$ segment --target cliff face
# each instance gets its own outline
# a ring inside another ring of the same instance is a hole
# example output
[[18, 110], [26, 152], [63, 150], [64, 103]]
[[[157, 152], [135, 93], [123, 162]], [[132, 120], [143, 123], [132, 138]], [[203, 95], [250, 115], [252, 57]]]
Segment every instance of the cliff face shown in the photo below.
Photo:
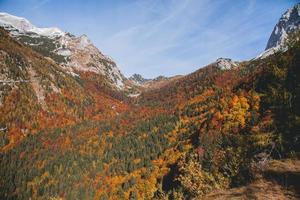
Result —
[[283, 44], [287, 37], [287, 35], [295, 31], [295, 30], [299, 30], [300, 26], [300, 3], [299, 3], [293, 7], [289, 9], [283, 14], [274, 28], [272, 33], [268, 41], [266, 48], [266, 50], [277, 47]]

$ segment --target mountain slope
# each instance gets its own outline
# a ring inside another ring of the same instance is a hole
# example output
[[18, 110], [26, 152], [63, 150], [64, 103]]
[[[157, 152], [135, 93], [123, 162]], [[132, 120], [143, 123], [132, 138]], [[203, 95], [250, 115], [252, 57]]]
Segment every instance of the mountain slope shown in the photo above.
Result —
[[[285, 51], [281, 51], [263, 58], [240, 62], [235, 62], [229, 59], [220, 59], [190, 74], [167, 81], [163, 85], [142, 91], [139, 97], [130, 99], [125, 97], [123, 91], [114, 90], [106, 76], [90, 71], [74, 71], [78, 76], [65, 69], [61, 63], [45, 57], [8, 35], [4, 30], [0, 30], [0, 88], [0, 199], [166, 199], [196, 199], [204, 197], [214, 198], [213, 194], [230, 196], [232, 192], [247, 192], [247, 198], [263, 197], [260, 190], [252, 190], [259, 186], [279, 192], [276, 198], [288, 193], [297, 198], [297, 191], [268, 182], [285, 178], [290, 184], [290, 174], [297, 178], [298, 169], [297, 164], [289, 165], [287, 160], [270, 162], [277, 164], [270, 167], [265, 164], [271, 160], [293, 157], [296, 161], [300, 151], [299, 131], [300, 127], [300, 68], [300, 41], [296, 39]], [[267, 181], [256, 182], [257, 175], [265, 173]], [[300, 37], [299, 32], [294, 32], [295, 38]], [[298, 184], [291, 185], [297, 189]], [[79, 38], [76, 46], [81, 43]]]
[[[82, 73], [82, 77], [86, 76], [93, 77], [93, 82], [88, 78], [81, 78], [76, 76], [72, 76], [51, 60], [47, 60], [42, 56], [34, 51], [11, 38], [5, 31], [1, 29], [0, 46], [1, 67], [0, 84], [1, 89], [0, 98], [0, 109], [1, 115], [0, 120], [1, 128], [5, 128], [9, 142], [4, 144], [5, 148], [12, 147], [29, 134], [34, 133], [45, 128], [61, 127], [96, 117], [101, 114], [103, 117], [109, 115], [116, 115], [120, 107], [127, 106], [121, 102], [123, 96], [111, 88], [104, 78], [98, 75], [94, 78], [92, 74]], [[115, 110], [111, 110], [111, 105], [115, 105]]]
[[[259, 178], [249, 185], [238, 188], [234, 188], [229, 190], [217, 191], [207, 195], [201, 199], [208, 200], [224, 200], [247, 199], [272, 199], [291, 200], [295, 200], [300, 198], [299, 190], [300, 186], [299, 182], [297, 181], [300, 177], [300, 170], [299, 166], [300, 162], [299, 160], [292, 160], [289, 159], [280, 161], [275, 160], [271, 160], [263, 170], [260, 178]], [[282, 178], [284, 175], [286, 178], [284, 181]], [[269, 175], [272, 174], [273, 176]]]
[[[185, 101], [203, 92], [206, 88], [211, 86], [217, 78], [219, 79], [218, 83], [223, 84], [225, 83], [227, 77], [224, 77], [223, 83], [222, 82], [222, 78], [221, 74], [224, 74], [224, 76], [232, 77], [238, 76], [235, 74], [235, 70], [240, 64], [229, 59], [219, 58], [214, 62], [188, 75], [175, 77], [166, 81], [158, 87], [151, 87], [140, 95], [139, 98], [140, 103], [155, 104], [155, 105], [160, 104], [165, 105], [169, 104], [173, 106], [177, 104]], [[229, 79], [227, 81], [231, 80]]]
[[51, 58], [61, 65], [60, 66], [71, 74], [75, 76], [82, 72], [91, 72], [102, 75], [114, 86], [119, 89], [124, 89], [124, 84], [125, 78], [121, 73], [114, 61], [110, 58], [102, 54], [91, 42], [86, 35], [76, 37], [68, 33], [62, 31], [57, 28], [38, 28], [31, 24], [28, 20], [5, 13], [0, 13], [0, 26], [4, 27], [12, 36], [24, 44], [32, 48], [43, 55]]

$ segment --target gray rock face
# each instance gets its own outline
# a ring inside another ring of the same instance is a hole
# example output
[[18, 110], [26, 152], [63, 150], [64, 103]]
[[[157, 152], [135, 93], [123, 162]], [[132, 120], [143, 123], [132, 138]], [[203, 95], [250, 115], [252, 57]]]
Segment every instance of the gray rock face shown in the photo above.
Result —
[[283, 14], [274, 28], [272, 33], [268, 41], [266, 48], [266, 50], [277, 47], [283, 44], [288, 36], [288, 34], [300, 29], [300, 3], [299, 3], [294, 6], [294, 7], [289, 9]]
[[214, 64], [220, 69], [223, 70], [229, 70], [238, 66], [237, 62], [232, 61], [232, 59], [226, 58], [220, 58], [216, 60]]
[[7, 30], [14, 38], [26, 45], [29, 46], [44, 56], [52, 59], [60, 65], [64, 70], [72, 75], [77, 76], [76, 71], [83, 72], [92, 72], [103, 75], [105, 76], [110, 84], [118, 89], [124, 89], [125, 85], [124, 86], [125, 77], [120, 71], [116, 63], [109, 57], [103, 54], [89, 39], [86, 35], [78, 37], [54, 27], [50, 28], [39, 28], [30, 23], [27, 19], [0, 12], [0, 26]]

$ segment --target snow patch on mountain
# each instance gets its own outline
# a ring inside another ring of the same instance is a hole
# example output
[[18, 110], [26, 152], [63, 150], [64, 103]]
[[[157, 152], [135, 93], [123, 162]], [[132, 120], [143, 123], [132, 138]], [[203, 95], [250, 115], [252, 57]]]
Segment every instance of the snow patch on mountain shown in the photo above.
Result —
[[256, 59], [262, 58], [265, 58], [279, 51], [286, 51], [287, 47], [286, 43], [288, 42], [288, 38], [290, 34], [298, 30], [300, 30], [300, 3], [299, 3], [294, 6], [294, 7], [289, 9], [283, 14], [274, 28], [272, 33], [269, 39], [266, 47], [264, 52], [262, 52], [258, 57], [257, 55]]
[[11, 15], [7, 13], [0, 12], [0, 26], [4, 27], [7, 29], [11, 30], [11, 34], [15, 35], [19, 35], [29, 33], [34, 33], [39, 35], [48, 37], [53, 38], [65, 35], [65, 32], [61, 31], [61, 30], [55, 27], [49, 28], [39, 28], [31, 24], [27, 19]]
[[68, 49], [58, 49], [56, 53], [59, 55], [66, 56], [67, 57], [72, 55], [72, 52]]
[[289, 9], [283, 14], [274, 28], [272, 33], [269, 39], [267, 44], [266, 49], [267, 50], [273, 47], [277, 47], [278, 46], [283, 45], [289, 34], [295, 31], [300, 29], [300, 3], [294, 6], [295, 7]]
[[[109, 57], [102, 54], [92, 43], [89, 38], [85, 35], [78, 37], [62, 31], [57, 28], [39, 28], [31, 24], [27, 19], [0, 12], [0, 25], [10, 32], [11, 35], [25, 44], [33, 47], [37, 46], [43, 48], [45, 44], [48, 46], [44, 49], [49, 53], [44, 57], [50, 57], [54, 54], [53, 60], [54, 58], [59, 63], [61, 67], [72, 75], [77, 76], [79, 75], [75, 71], [88, 71], [104, 75], [112, 85], [116, 86], [119, 89], [124, 89], [124, 84], [125, 78], [122, 74], [113, 60]], [[50, 43], [51, 49], [48, 48]]]

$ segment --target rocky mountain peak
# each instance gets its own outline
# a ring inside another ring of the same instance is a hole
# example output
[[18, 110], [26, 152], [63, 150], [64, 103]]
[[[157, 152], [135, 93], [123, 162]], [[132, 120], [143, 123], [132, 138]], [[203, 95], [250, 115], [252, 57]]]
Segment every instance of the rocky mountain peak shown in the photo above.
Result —
[[80, 43], [80, 44], [79, 48], [83, 48], [87, 47], [87, 46], [92, 44], [90, 40], [87, 36], [87, 35], [84, 34], [79, 37]]
[[220, 69], [222, 70], [226, 70], [233, 69], [231, 68], [237, 67], [237, 63], [233, 61], [231, 60], [233, 59], [227, 58], [218, 58], [215, 62], [214, 64]]
[[26, 45], [29, 46], [46, 57], [52, 58], [55, 61], [65, 70], [71, 74], [77, 76], [76, 71], [82, 72], [86, 72], [86, 71], [104, 75], [111, 84], [119, 89], [123, 89], [125, 78], [122, 74], [113, 60], [109, 57], [103, 54], [90, 40], [85, 34], [78, 37], [54, 27], [52, 28], [39, 28], [30, 23], [27, 19], [15, 16], [5, 13], [0, 13], [0, 26], [9, 31], [10, 35]]
[[289, 34], [295, 31], [300, 29], [300, 3], [299, 3], [294, 6], [294, 7], [289, 9], [283, 14], [274, 28], [272, 33], [269, 39], [267, 44], [266, 49], [267, 50], [271, 48], [275, 48], [281, 45], [284, 43], [288, 35]]
[[300, 2], [293, 7], [287, 10], [280, 18], [277, 24], [276, 24], [268, 41], [264, 52], [263, 52], [254, 59], [262, 59], [267, 57], [279, 51], [286, 51], [287, 47], [286, 43], [288, 40], [290, 34], [298, 30], [300, 30]]

